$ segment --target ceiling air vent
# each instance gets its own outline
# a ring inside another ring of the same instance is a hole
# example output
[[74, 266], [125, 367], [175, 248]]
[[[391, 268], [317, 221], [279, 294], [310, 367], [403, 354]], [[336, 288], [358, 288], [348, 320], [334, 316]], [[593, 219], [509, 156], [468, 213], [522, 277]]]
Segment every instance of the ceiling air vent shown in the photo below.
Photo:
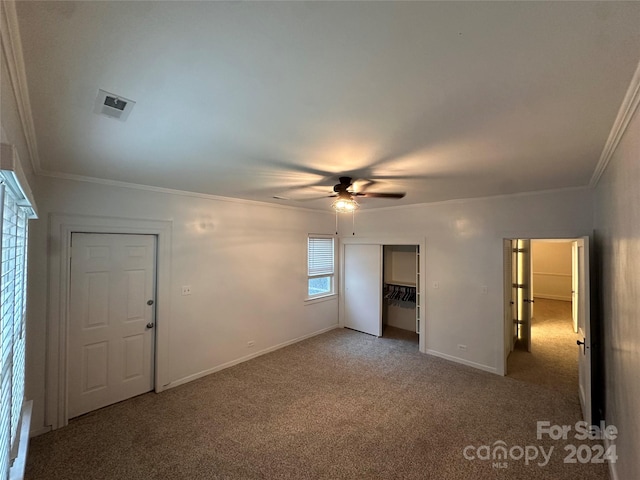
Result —
[[104, 91], [99, 88], [97, 97], [94, 106], [94, 113], [100, 114], [108, 117], [117, 119], [121, 121], [125, 121], [129, 115], [135, 103], [135, 102], [118, 95]]

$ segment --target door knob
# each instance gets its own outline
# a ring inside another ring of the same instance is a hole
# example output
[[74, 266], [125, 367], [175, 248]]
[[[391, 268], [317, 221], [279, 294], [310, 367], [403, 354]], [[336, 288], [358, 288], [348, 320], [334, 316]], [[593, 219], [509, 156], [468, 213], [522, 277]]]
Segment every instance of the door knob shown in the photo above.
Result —
[[583, 341], [577, 340], [577, 344], [578, 346], [582, 345], [583, 349], [583, 355], [586, 355], [586, 348], [585, 341], [586, 343], [586, 338], [583, 338]]
[[153, 305], [154, 303], [154, 301], [152, 300], [148, 300], [147, 303], [147, 305]]
[[153, 328], [154, 327], [154, 323], [152, 322], [148, 322], [150, 323], [147, 323], [146, 327], [149, 329]]

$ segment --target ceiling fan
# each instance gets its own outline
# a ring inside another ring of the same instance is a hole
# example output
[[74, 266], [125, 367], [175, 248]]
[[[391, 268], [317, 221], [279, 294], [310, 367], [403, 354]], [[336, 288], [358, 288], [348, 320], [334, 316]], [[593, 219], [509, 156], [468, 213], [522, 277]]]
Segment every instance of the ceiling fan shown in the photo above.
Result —
[[333, 186], [334, 193], [328, 197], [337, 197], [332, 206], [335, 211], [339, 213], [352, 212], [359, 207], [355, 197], [400, 199], [404, 197], [406, 193], [367, 192], [366, 188], [375, 182], [370, 181], [363, 187], [363, 191], [353, 191], [353, 185], [352, 178], [347, 176], [339, 177], [339, 183]]

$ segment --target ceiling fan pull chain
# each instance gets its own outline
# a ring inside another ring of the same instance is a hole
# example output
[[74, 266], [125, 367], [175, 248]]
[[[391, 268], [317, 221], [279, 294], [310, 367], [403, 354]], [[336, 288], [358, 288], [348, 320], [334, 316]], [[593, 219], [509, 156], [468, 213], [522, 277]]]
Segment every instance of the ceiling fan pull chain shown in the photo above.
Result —
[[336, 210], [335, 214], [336, 228], [336, 235], [338, 235], [338, 213]]
[[352, 210], [352, 235], [355, 236], [355, 210]]

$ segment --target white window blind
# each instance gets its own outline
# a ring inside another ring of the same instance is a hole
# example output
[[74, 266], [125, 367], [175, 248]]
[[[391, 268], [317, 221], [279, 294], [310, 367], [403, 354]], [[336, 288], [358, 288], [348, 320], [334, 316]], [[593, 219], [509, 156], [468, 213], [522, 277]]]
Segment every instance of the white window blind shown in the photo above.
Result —
[[308, 275], [311, 277], [315, 276], [330, 275], [334, 274], [334, 242], [333, 238], [319, 237], [308, 237]]
[[5, 274], [4, 236], [5, 229], [4, 214], [4, 185], [0, 185], [0, 205], [3, 205], [2, 211], [3, 215], [0, 221], [0, 227], [2, 230], [2, 254], [0, 262], [0, 303], [1, 307], [0, 326], [0, 406], [0, 475], [6, 476], [9, 468], [11, 444], [11, 395], [12, 373], [12, 342], [13, 338], [12, 331], [13, 326], [10, 318], [5, 315], [5, 289], [9, 289], [5, 284]]
[[25, 319], [26, 297], [26, 258], [28, 218], [34, 213], [17, 185], [15, 178], [9, 179], [5, 172], [0, 172], [0, 201], [2, 216], [0, 226], [2, 233], [1, 240], [0, 283], [0, 459], [0, 476], [7, 476], [13, 459], [17, 455], [19, 430], [24, 399], [25, 367]]
[[311, 234], [308, 238], [308, 270], [307, 293], [307, 299], [309, 300], [320, 297], [332, 295], [335, 291], [334, 272], [334, 238], [326, 236], [313, 236]]

